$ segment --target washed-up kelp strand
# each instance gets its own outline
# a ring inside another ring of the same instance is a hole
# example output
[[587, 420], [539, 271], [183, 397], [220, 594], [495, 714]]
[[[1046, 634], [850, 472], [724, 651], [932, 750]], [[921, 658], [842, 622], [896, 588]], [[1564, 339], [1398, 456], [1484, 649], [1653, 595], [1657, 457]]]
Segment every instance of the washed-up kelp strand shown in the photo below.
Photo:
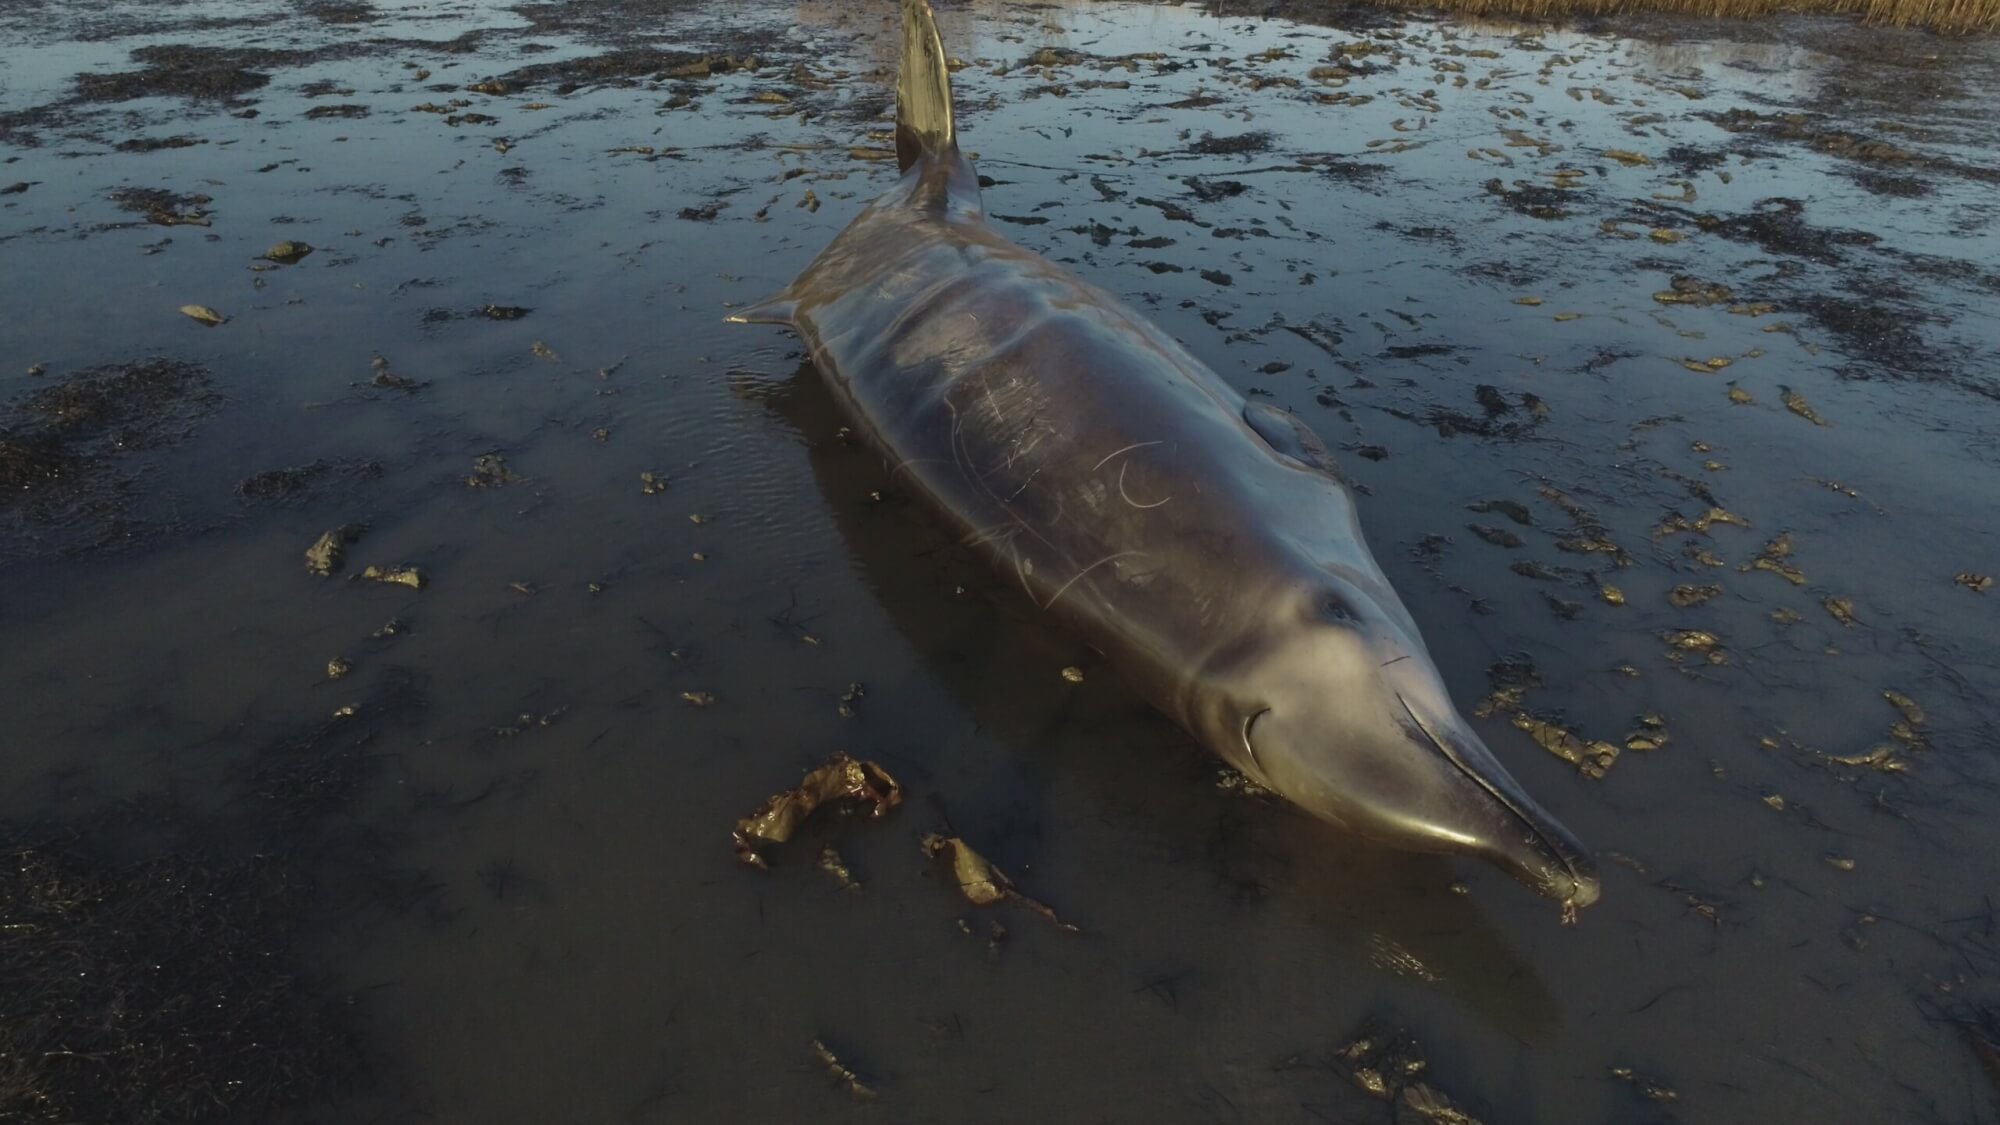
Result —
[[823, 805], [847, 799], [865, 806], [869, 819], [881, 819], [900, 804], [904, 795], [900, 784], [877, 763], [855, 760], [844, 752], [835, 752], [824, 765], [807, 773], [798, 787], [772, 795], [749, 816], [737, 821], [733, 834], [735, 853], [740, 862], [760, 868], [768, 867], [763, 849], [789, 840], [812, 813]]
[[972, 903], [983, 906], [1011, 900], [1041, 915], [1066, 932], [1078, 932], [1078, 927], [1062, 920], [1051, 907], [1021, 893], [1011, 879], [960, 838], [928, 833], [921, 841], [922, 851], [929, 858], [948, 857], [960, 892]]

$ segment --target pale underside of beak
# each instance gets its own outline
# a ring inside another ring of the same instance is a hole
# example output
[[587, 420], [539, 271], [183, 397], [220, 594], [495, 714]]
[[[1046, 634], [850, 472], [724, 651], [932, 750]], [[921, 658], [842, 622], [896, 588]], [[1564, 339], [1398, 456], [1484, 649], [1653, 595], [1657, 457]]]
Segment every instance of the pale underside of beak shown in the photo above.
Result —
[[1469, 849], [1497, 863], [1519, 879], [1562, 904], [1567, 917], [1598, 900], [1601, 889], [1594, 860], [1570, 832], [1533, 802], [1477, 738], [1469, 734], [1440, 736], [1399, 693], [1398, 698], [1421, 737], [1482, 794], [1481, 828]]

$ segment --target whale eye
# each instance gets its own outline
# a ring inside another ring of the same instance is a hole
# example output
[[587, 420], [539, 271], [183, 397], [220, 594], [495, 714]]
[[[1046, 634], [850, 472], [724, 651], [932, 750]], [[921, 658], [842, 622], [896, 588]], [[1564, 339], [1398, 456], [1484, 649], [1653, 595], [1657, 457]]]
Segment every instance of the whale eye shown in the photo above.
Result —
[[1358, 620], [1358, 616], [1350, 602], [1339, 594], [1330, 593], [1322, 596], [1320, 604], [1322, 615], [1330, 621], [1345, 624]]

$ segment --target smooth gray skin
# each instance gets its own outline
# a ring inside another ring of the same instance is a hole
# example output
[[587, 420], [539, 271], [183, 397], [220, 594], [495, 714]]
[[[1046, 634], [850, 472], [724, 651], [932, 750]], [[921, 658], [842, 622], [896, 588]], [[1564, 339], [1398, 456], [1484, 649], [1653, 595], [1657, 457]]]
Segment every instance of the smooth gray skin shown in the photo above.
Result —
[[952, 143], [921, 154], [896, 186], [859, 215], [782, 294], [731, 319], [789, 324], [800, 333], [839, 403], [896, 474], [1019, 583], [1033, 604], [1096, 647], [1148, 699], [1229, 764], [1320, 818], [1404, 850], [1476, 853], [1574, 910], [1599, 897], [1594, 865], [1581, 845], [1522, 791], [1456, 711], [1408, 613], [1366, 547], [1351, 496], [1318, 438], [1284, 411], [1247, 401], [1182, 347], [1113, 297], [1000, 236], [983, 223], [976, 173]]

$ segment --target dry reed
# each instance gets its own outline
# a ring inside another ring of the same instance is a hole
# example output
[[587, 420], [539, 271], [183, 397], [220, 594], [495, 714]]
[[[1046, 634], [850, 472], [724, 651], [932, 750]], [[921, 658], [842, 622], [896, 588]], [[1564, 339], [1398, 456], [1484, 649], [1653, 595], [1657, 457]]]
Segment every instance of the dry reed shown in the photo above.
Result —
[[1476, 15], [1550, 18], [1646, 11], [1658, 11], [1697, 16], [1741, 18], [1800, 13], [1809, 14], [1859, 15], [1865, 23], [1901, 27], [1917, 27], [1948, 34], [1979, 34], [2000, 31], [2000, 0], [1383, 0], [1400, 7], [1437, 8]]

